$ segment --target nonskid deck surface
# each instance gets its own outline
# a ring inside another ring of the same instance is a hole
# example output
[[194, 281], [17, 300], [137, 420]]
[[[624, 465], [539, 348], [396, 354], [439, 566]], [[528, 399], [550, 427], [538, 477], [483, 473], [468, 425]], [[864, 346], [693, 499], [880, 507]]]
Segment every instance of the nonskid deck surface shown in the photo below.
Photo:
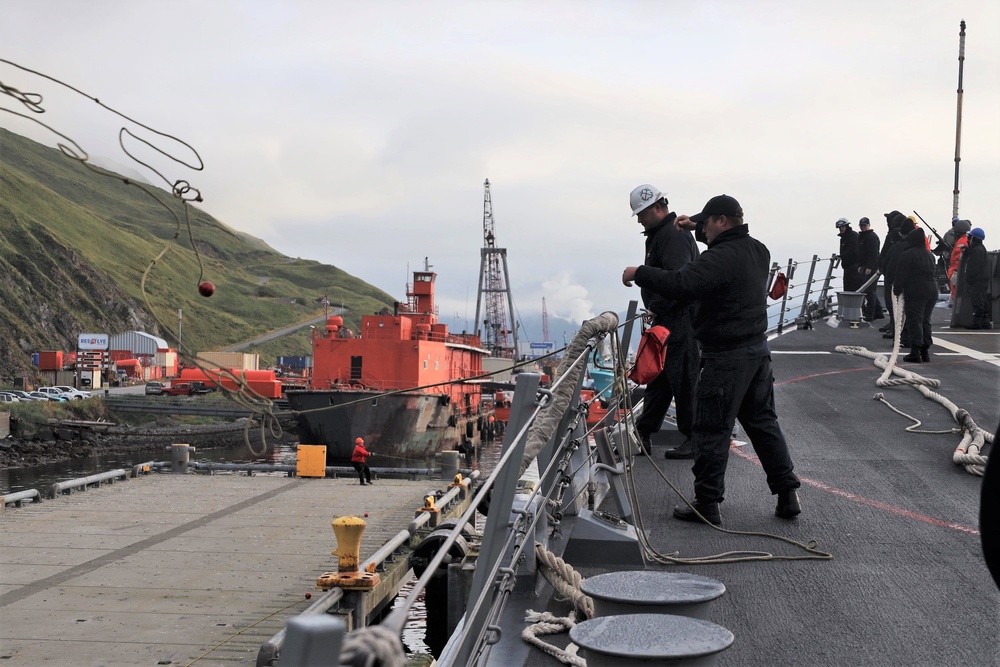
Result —
[[[874, 328], [832, 328], [821, 321], [813, 330], [793, 331], [772, 341], [777, 412], [801, 480], [802, 516], [789, 522], [773, 516], [775, 503], [749, 444], [731, 453], [722, 513], [726, 530], [769, 532], [799, 541], [818, 540], [818, 548], [833, 554], [831, 561], [778, 561], [691, 566], [648, 566], [709, 576], [724, 582], [728, 592], [712, 607], [712, 620], [735, 633], [734, 645], [720, 657], [720, 665], [794, 665], [947, 666], [1000, 664], [1000, 596], [983, 562], [978, 527], [980, 479], [951, 462], [960, 435], [905, 432], [912, 423], [872, 397], [880, 392], [894, 407], [923, 421], [922, 430], [947, 430], [955, 425], [948, 411], [909, 386], [877, 388], [874, 381], [883, 373], [870, 359], [834, 352], [837, 345], [857, 345], [888, 354], [892, 345]], [[727, 533], [673, 519], [670, 512], [679, 499], [650, 464], [655, 464], [684, 494], [692, 494], [691, 461], [663, 459], [663, 442], [676, 442], [678, 433], [663, 431], [654, 438], [653, 457], [638, 460], [636, 475], [643, 499], [640, 509], [654, 547], [689, 558], [742, 549], [798, 556], [804, 552], [775, 540]], [[948, 308], [935, 309], [932, 363], [902, 365], [918, 374], [942, 381], [936, 391], [970, 413], [979, 426], [993, 433], [1000, 416], [1000, 333], [948, 329]], [[534, 648], [522, 664], [543, 666], [562, 664]], [[584, 578], [610, 569], [579, 567]], [[549, 610], [564, 615], [566, 608], [553, 602]], [[565, 646], [566, 634], [552, 641]]]
[[337, 546], [330, 523], [337, 515], [363, 516], [368, 525], [361, 544], [361, 559], [368, 557], [411, 521], [424, 496], [440, 486], [441, 482], [380, 479], [374, 486], [360, 487], [355, 479], [313, 479], [266, 476], [156, 474], [0, 512], [0, 657], [5, 665], [58, 665], [255, 664], [258, 651], [292, 617], [310, 605], [306, 592], [319, 596], [314, 580], [325, 571], [336, 570], [337, 560], [331, 553]]

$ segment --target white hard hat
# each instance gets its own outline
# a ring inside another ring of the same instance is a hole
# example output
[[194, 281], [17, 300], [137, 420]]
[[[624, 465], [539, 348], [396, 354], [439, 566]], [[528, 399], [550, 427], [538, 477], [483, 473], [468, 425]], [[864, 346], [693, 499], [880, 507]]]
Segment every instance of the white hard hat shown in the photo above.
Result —
[[633, 189], [630, 195], [630, 203], [632, 210], [632, 215], [635, 216], [664, 197], [664, 193], [654, 186], [649, 184], [644, 184]]

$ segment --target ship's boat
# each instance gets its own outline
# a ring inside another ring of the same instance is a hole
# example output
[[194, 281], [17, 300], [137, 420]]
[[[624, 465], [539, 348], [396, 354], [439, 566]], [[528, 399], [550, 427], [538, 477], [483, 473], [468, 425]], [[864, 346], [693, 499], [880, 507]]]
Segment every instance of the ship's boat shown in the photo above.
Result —
[[358, 334], [346, 328], [340, 316], [328, 316], [325, 327], [312, 332], [313, 368], [308, 390], [286, 392], [290, 408], [296, 413], [301, 443], [326, 445], [329, 464], [348, 461], [357, 437], [363, 437], [367, 449], [376, 453], [380, 464], [389, 458], [424, 459], [440, 451], [458, 448], [464, 438], [473, 438], [485, 418], [481, 406], [481, 383], [475, 379], [483, 373], [482, 359], [488, 354], [475, 334], [450, 334], [447, 325], [439, 322], [434, 303], [435, 272], [415, 270], [407, 304], [396, 303], [395, 311], [363, 316]]

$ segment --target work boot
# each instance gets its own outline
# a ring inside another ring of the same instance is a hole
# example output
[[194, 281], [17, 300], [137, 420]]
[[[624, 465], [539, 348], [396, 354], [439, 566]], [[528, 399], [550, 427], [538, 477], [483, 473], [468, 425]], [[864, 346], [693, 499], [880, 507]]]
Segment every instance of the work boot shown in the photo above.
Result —
[[684, 442], [680, 445], [666, 448], [664, 452], [664, 457], [667, 459], [694, 459], [694, 449], [690, 438], [686, 438]]
[[916, 346], [911, 346], [910, 353], [903, 357], [903, 362], [917, 363], [921, 363], [921, 353], [920, 348]]
[[721, 516], [719, 503], [715, 502], [702, 503], [696, 500], [692, 504], [693, 508], [687, 505], [678, 505], [674, 507], [673, 514], [675, 518], [685, 521], [698, 523], [706, 521], [717, 526], [721, 526]]
[[777, 494], [778, 499], [775, 512], [775, 516], [786, 519], [791, 519], [801, 513], [801, 507], [796, 489], [789, 489], [781, 491]]
[[639, 433], [639, 448], [638, 455], [642, 456], [651, 454], [651, 438], [650, 434]]
[[920, 352], [921, 362], [930, 362], [929, 350], [929, 346], [924, 346], [920, 348]]
[[892, 323], [889, 323], [879, 328], [879, 331], [883, 333], [887, 333], [892, 331], [893, 327]]

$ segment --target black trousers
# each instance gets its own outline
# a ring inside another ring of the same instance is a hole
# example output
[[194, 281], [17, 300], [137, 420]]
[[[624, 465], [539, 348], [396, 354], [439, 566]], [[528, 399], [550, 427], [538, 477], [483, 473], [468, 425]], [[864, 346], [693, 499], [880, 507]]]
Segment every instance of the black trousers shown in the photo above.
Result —
[[371, 483], [371, 473], [366, 463], [352, 462], [352, 465], [356, 471], [359, 477], [359, 481], [362, 483]]
[[931, 334], [932, 330], [930, 320], [937, 300], [936, 296], [909, 295], [904, 292], [904, 314], [905, 318], [904, 329], [901, 336], [901, 344], [907, 345], [911, 347], [924, 348], [928, 347], [933, 343]]
[[684, 436], [691, 438], [695, 411], [695, 397], [700, 359], [699, 347], [690, 330], [686, 336], [681, 332], [676, 339], [673, 329], [667, 343], [667, 352], [663, 371], [651, 382], [647, 384], [644, 395], [643, 410], [636, 422], [636, 430], [643, 435], [658, 432], [672, 400], [676, 402], [677, 423], [678, 429]]
[[844, 267], [843, 283], [845, 291], [856, 292], [863, 283], [864, 281], [862, 276], [858, 271], [858, 265], [853, 265], [849, 266], [845, 265]]
[[695, 455], [693, 466], [695, 497], [700, 503], [724, 501], [726, 471], [732, 430], [737, 418], [747, 434], [766, 474], [767, 483], [772, 494], [799, 487], [785, 439], [779, 426], [775, 409], [770, 355], [753, 359], [703, 358], [697, 393], [693, 440]]

